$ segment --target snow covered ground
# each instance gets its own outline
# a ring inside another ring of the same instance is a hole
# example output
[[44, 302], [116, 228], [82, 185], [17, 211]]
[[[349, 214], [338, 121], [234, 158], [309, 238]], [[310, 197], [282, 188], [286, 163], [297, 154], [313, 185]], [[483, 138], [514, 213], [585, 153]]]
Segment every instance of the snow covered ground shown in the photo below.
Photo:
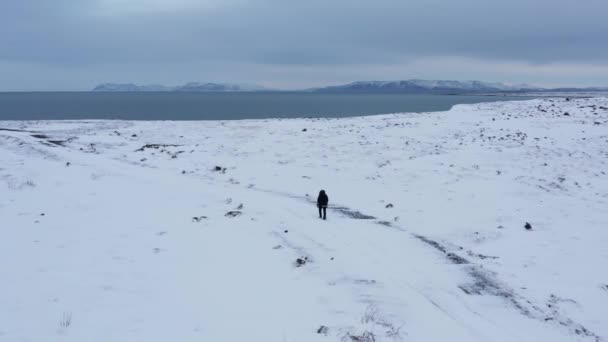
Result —
[[[552, 99], [457, 106], [448, 112], [386, 115], [358, 118], [180, 122], [77, 121], [0, 122], [0, 341], [434, 341], [608, 341], [608, 98]], [[314, 203], [319, 189], [326, 189], [331, 202], [327, 221], [319, 220]]]

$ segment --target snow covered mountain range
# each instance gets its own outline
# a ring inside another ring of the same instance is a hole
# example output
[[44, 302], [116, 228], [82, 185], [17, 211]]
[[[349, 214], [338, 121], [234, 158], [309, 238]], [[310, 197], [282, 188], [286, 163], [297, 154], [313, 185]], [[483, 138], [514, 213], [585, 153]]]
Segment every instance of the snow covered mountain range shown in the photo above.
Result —
[[319, 88], [313, 89], [313, 91], [320, 92], [396, 92], [419, 93], [426, 93], [467, 92], [485, 92], [514, 91], [539, 90], [541, 88], [526, 84], [512, 85], [501, 83], [493, 83], [478, 81], [429, 80], [424, 80], [414, 79], [412, 80], [388, 81], [363, 81], [342, 85]]
[[100, 84], [93, 89], [94, 92], [163, 92], [167, 91], [198, 92], [241, 92], [262, 91], [267, 89], [257, 85], [241, 84], [219, 83], [207, 83], [191, 82], [183, 85], [174, 87], [159, 85], [138, 85], [130, 83], [124, 84], [108, 83]]
[[[396, 93], [419, 94], [450, 94], [493, 93], [516, 92], [520, 93], [541, 92], [587, 92], [608, 91], [608, 87], [600, 87], [578, 88], [574, 87], [562, 88], [544, 88], [526, 84], [513, 84], [493, 82], [474, 81], [430, 80], [410, 79], [412, 80], [386, 81], [360, 81], [347, 84], [307, 89], [295, 91], [326, 93]], [[206, 83], [192, 82], [184, 85], [172, 87], [160, 85], [146, 85], [105, 83], [97, 86], [92, 90], [98, 92], [138, 92], [155, 91], [210, 92], [245, 92], [278, 91], [274, 89], [269, 89], [258, 85], [221, 83]]]

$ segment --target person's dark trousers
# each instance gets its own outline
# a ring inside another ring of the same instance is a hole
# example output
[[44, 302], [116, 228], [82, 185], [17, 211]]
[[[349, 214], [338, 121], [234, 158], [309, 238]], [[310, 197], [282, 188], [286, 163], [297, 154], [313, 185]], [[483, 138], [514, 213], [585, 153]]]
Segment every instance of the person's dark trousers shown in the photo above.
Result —
[[323, 206], [320, 206], [318, 207], [319, 211], [319, 218], [323, 218], [325, 221], [326, 217], [326, 211], [327, 207]]

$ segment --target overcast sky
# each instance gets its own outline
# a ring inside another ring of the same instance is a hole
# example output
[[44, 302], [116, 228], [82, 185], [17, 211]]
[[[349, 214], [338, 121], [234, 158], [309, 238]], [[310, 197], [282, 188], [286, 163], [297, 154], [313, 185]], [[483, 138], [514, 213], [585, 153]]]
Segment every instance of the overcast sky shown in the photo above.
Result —
[[441, 79], [499, 81], [547, 86], [608, 86], [608, 0], [297, 0], [0, 0], [0, 91], [21, 90], [87, 90], [103, 82], [177, 85], [191, 81], [253, 83], [271, 87], [290, 89], [344, 83], [358, 80]]

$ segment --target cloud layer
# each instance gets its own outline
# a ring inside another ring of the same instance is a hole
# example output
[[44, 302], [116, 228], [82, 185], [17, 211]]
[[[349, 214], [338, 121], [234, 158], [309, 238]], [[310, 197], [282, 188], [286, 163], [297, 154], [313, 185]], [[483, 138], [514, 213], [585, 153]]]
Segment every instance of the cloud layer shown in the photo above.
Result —
[[252, 0], [5, 0], [0, 5], [0, 90], [63, 89], [86, 89], [99, 82], [145, 82], [175, 84], [190, 81], [218, 81], [245, 82], [292, 88], [364, 79], [448, 78], [537, 83], [541, 85], [604, 85], [608, 79], [608, 19], [608, 2], [601, 0], [578, 2], [562, 0], [511, 1], [475, 0], [334, 0], [330, 1]]

